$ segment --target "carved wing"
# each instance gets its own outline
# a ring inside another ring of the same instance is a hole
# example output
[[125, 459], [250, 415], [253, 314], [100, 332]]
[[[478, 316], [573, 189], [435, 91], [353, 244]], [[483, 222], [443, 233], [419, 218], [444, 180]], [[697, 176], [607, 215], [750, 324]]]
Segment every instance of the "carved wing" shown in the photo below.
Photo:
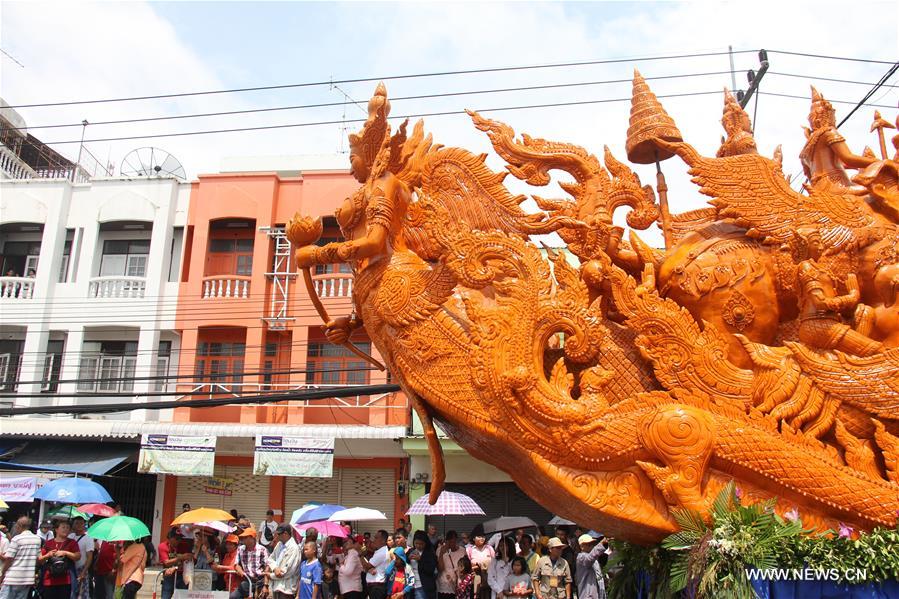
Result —
[[[527, 197], [523, 195], [512, 195], [502, 183], [508, 173], [494, 173], [485, 164], [486, 154], [477, 156], [461, 148], [439, 148], [428, 153], [421, 168], [420, 187], [417, 191], [419, 198], [425, 198], [447, 213], [452, 224], [468, 230], [497, 230], [516, 235], [540, 232], [552, 222], [544, 213], [527, 214], [519, 206]], [[424, 220], [408, 218], [404, 230], [404, 238], [409, 247], [426, 260], [435, 260], [440, 256], [440, 249], [433, 233]], [[414, 203], [409, 212], [415, 214], [416, 208]]]
[[786, 243], [791, 239], [793, 230], [805, 226], [821, 227], [823, 237], [827, 238], [841, 230], [859, 230], [875, 223], [873, 212], [857, 197], [825, 183], [809, 188], [809, 196], [802, 195], [790, 188], [779, 166], [775, 161], [758, 154], [746, 154], [721, 158], [703, 157], [690, 144], [659, 141], [660, 145], [676, 153], [691, 167], [689, 172], [704, 194], [711, 197], [710, 203], [718, 208], [720, 217], [731, 218], [740, 226], [747, 228], [747, 235], [770, 242]]
[[805, 376], [809, 377], [816, 386], [833, 397], [883, 418], [899, 419], [899, 349], [889, 349], [880, 354], [864, 358], [852, 356], [839, 352], [824, 356], [800, 344], [789, 342], [787, 344]]

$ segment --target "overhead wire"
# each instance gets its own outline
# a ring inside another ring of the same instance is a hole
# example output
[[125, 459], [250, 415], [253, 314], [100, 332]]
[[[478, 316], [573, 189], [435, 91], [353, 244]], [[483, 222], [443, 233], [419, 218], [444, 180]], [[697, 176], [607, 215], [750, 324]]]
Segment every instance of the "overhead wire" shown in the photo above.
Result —
[[[498, 88], [391, 97], [391, 103], [403, 101], [490, 94], [592, 86], [612, 84], [631, 83], [631, 78], [623, 79], [601, 80], [516, 87]], [[328, 102], [322, 103], [247, 109], [227, 111], [135, 118], [106, 121], [91, 121], [90, 127], [168, 120], [222, 116], [315, 108], [344, 106], [345, 102]], [[645, 77], [643, 78], [648, 81], [714, 76], [731, 73], [728, 71], [714, 71], [712, 72], [690, 73]], [[82, 127], [83, 123], [68, 123], [22, 127], [23, 130], [76, 127]], [[15, 126], [6, 129], [15, 130]]]
[[[323, 390], [294, 391], [275, 394], [264, 394], [242, 397], [195, 399], [149, 402], [87, 405], [39, 406], [20, 408], [12, 408], [0, 407], [0, 416], [17, 416], [37, 414], [84, 414], [118, 412], [124, 412], [147, 409], [153, 410], [175, 408], [205, 408], [232, 405], [254, 405], [292, 401], [330, 400], [334, 398], [386, 394], [402, 391], [399, 385], [388, 383]], [[135, 396], [142, 397], [143, 393]]]
[[899, 68], [899, 62], [895, 62], [881, 78], [866, 94], [844, 118], [838, 123], [837, 127], [839, 128], [853, 116], [861, 106], [865, 105], [868, 101], [886, 82]]
[[408, 79], [529, 70], [564, 68], [608, 64], [670, 60], [719, 56], [733, 54], [754, 53], [758, 50], [744, 50], [688, 53], [684, 54], [647, 56], [643, 57], [629, 57], [580, 61], [572, 61], [521, 66], [489, 67], [484, 68], [369, 77], [273, 85], [224, 89], [113, 98], [10, 105], [11, 109], [62, 106], [172, 98], [257, 91], [268, 91], [280, 89], [332, 86], [336, 84], [345, 84]]
[[[53, 145], [89, 143], [165, 138], [269, 130], [366, 122], [366, 118], [357, 118], [282, 124], [181, 132], [174, 132], [154, 134], [86, 139], [44, 141], [45, 145]], [[487, 113], [534, 109], [555, 108], [621, 102], [630, 102], [632, 98], [628, 97], [523, 105], [485, 108], [477, 108], [476, 111]], [[466, 109], [430, 112], [410, 113], [395, 116], [397, 120], [417, 118], [462, 115], [468, 114]], [[722, 93], [720, 89], [709, 91], [702, 91], [668, 94], [658, 94], [656, 98], [667, 99], [690, 97]]]

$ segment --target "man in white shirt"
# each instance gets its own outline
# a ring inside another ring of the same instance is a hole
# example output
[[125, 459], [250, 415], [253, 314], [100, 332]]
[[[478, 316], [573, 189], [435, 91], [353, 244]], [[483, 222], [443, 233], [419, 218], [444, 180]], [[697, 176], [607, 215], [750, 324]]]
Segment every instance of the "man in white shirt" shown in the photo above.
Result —
[[368, 599], [386, 599], [386, 576], [385, 572], [388, 562], [388, 549], [386, 545], [388, 534], [386, 530], [379, 530], [372, 538], [372, 547], [374, 551], [371, 557], [367, 559], [363, 559], [363, 566], [366, 571], [366, 584], [368, 591]]
[[75, 540], [79, 546], [80, 556], [79, 560], [75, 564], [78, 588], [77, 593], [73, 594], [74, 599], [88, 599], [92, 596], [90, 586], [91, 581], [90, 570], [94, 555], [94, 540], [86, 534], [87, 532], [84, 518], [80, 517], [76, 517], [72, 521], [73, 532], [69, 533], [69, 538]]
[[39, 530], [37, 535], [42, 541], [46, 541], [51, 540], [54, 536], [51, 522], [48, 520], [44, 520], [40, 525]]
[[270, 553], [278, 542], [275, 532], [278, 527], [278, 522], [274, 521], [274, 511], [271, 509], [267, 510], [265, 520], [262, 521], [257, 529], [258, 531], [258, 542], [266, 548]]
[[41, 538], [30, 531], [32, 521], [26, 515], [17, 520], [15, 532], [19, 532], [12, 539], [1, 557], [3, 562], [2, 583], [0, 587], [0, 599], [27, 599], [30, 595], [34, 582], [37, 558], [41, 548]]
[[268, 560], [268, 565], [270, 569], [270, 590], [273, 594], [273, 599], [293, 599], [297, 594], [300, 569], [300, 549], [293, 537], [291, 526], [285, 522], [276, 526], [275, 535], [277, 542]]

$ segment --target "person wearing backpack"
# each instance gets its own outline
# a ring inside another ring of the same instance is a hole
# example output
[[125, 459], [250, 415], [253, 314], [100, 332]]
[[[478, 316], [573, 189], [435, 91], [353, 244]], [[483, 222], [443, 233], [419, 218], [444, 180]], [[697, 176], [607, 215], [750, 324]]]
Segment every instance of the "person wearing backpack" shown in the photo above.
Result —
[[276, 535], [275, 532], [278, 526], [278, 522], [274, 521], [274, 511], [270, 509], [266, 512], [266, 518], [260, 524], [258, 531], [259, 531], [258, 542], [265, 547], [268, 552], [271, 553], [277, 543]]
[[72, 530], [68, 520], [55, 520], [54, 525], [54, 537], [44, 543], [38, 562], [42, 567], [41, 579], [43, 587], [41, 595], [43, 599], [70, 599], [72, 589], [74, 565], [80, 558], [80, 551], [76, 541], [67, 537]]

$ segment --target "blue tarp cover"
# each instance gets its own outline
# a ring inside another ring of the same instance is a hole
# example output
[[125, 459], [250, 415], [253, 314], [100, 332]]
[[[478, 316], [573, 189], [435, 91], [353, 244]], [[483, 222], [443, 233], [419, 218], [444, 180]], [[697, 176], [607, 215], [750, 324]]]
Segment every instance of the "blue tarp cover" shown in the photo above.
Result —
[[127, 459], [135, 455], [138, 450], [136, 445], [117, 443], [63, 441], [54, 439], [45, 439], [39, 441], [29, 440], [24, 449], [4, 456], [0, 466], [10, 466], [27, 470], [57, 471], [98, 475], [105, 474]]

